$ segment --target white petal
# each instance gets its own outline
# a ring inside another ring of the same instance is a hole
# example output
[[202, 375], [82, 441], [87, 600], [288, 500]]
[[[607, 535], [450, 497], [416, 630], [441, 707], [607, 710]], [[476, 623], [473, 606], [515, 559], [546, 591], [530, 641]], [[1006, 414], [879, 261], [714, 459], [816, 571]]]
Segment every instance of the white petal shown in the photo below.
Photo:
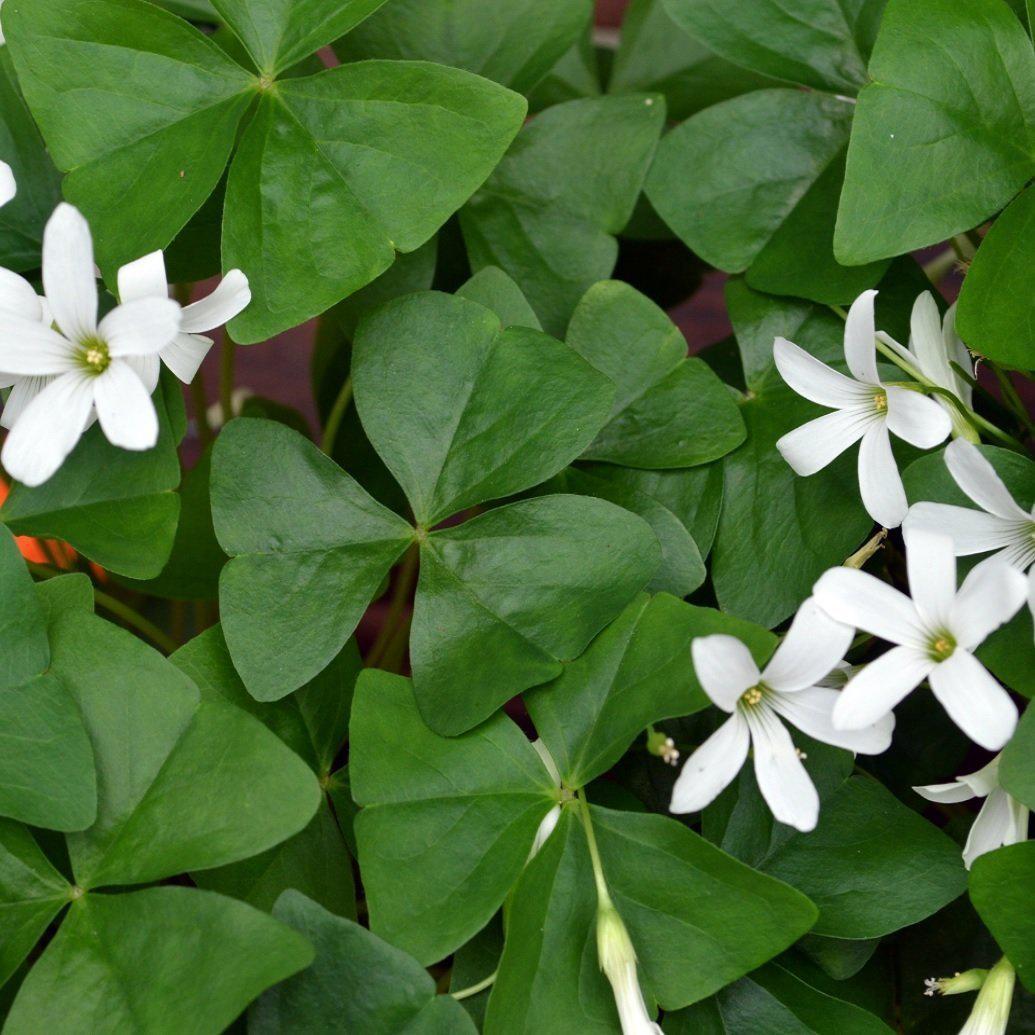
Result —
[[843, 659], [852, 641], [855, 629], [831, 618], [811, 596], [800, 607], [788, 631], [762, 673], [762, 681], [774, 690], [791, 692], [810, 687], [829, 674]]
[[969, 650], [977, 647], [997, 628], [1011, 619], [1025, 602], [1028, 588], [1027, 580], [1019, 570], [998, 557], [992, 557], [980, 563], [968, 574], [955, 598], [950, 617], [949, 627], [959, 645]]
[[749, 743], [748, 723], [739, 712], [735, 712], [687, 759], [674, 785], [670, 809], [674, 813], [686, 813], [698, 811], [709, 805], [736, 776], [746, 759]]
[[862, 385], [830, 367], [787, 339], [777, 337], [774, 343], [774, 361], [785, 382], [798, 394], [821, 405], [839, 409], [853, 407], [871, 402], [873, 395], [872, 388]]
[[251, 300], [251, 293], [247, 277], [240, 269], [230, 270], [213, 292], [207, 297], [185, 307], [183, 313], [182, 329], [188, 333], [200, 333], [212, 330], [228, 322], [245, 309]]
[[1035, 617], [1035, 567], [1033, 567], [1029, 573], [1028, 592], [1028, 601], [1029, 609], [1032, 613], [1034, 619]]
[[92, 241], [88, 224], [79, 211], [63, 201], [58, 206], [44, 229], [42, 264], [44, 290], [55, 321], [62, 332], [72, 340], [80, 341], [96, 332], [98, 304]]
[[537, 829], [529, 855], [530, 860], [541, 848], [552, 834], [561, 815], [560, 805], [554, 805], [543, 819]]
[[973, 444], [958, 438], [946, 447], [944, 455], [945, 463], [962, 491], [984, 510], [999, 517], [1016, 520], [1031, 520], [1030, 516], [1016, 502], [990, 463]]
[[124, 357], [119, 361], [128, 364], [144, 385], [149, 395], [155, 391], [159, 381], [161, 370], [161, 362], [158, 355], [146, 355], [144, 356], [130, 356]]
[[75, 356], [75, 346], [55, 331], [41, 323], [0, 311], [0, 369], [7, 374], [23, 376], [58, 374], [79, 369]]
[[1013, 733], [1017, 722], [1017, 709], [1007, 693], [993, 678], [974, 656], [964, 649], [957, 648], [947, 660], [937, 664], [928, 676], [932, 690], [953, 721], [970, 739], [989, 750], [998, 750], [1004, 746]]
[[895, 723], [894, 715], [889, 713], [870, 726], [848, 730], [835, 728], [832, 723], [832, 711], [840, 696], [838, 691], [820, 687], [812, 687], [792, 694], [773, 693], [767, 698], [773, 709], [804, 733], [819, 741], [859, 753], [868, 754], [880, 754], [890, 746]]
[[53, 380], [53, 376], [31, 376], [19, 379], [13, 387], [0, 416], [0, 426], [11, 429], [28, 404]]
[[43, 307], [34, 287], [24, 278], [18, 274], [5, 268], [0, 268], [0, 309], [29, 321], [43, 322]]
[[[17, 190], [16, 182], [12, 169], [8, 163], [0, 161], [0, 206], [6, 205], [10, 201], [16, 196]], [[2, 37], [0, 37], [0, 42], [3, 42]]]
[[969, 787], [974, 796], [985, 797], [999, 786], [998, 773], [1001, 755], [996, 755], [988, 764], [972, 773], [959, 776], [959, 781]]
[[915, 607], [929, 631], [947, 631], [956, 598], [956, 562], [952, 539], [941, 532], [914, 528], [905, 534], [906, 562], [910, 592]]
[[159, 249], [121, 267], [117, 273], [119, 298], [122, 303], [150, 297], [167, 298], [168, 290], [163, 252]]
[[205, 357], [213, 345], [212, 339], [200, 335], [180, 333], [171, 343], [161, 350], [161, 359], [177, 378], [187, 384], [192, 383]]
[[858, 462], [858, 472], [861, 497], [866, 510], [875, 521], [886, 528], [897, 528], [904, 518], [908, 508], [904, 489], [891, 448], [889, 435], [886, 424], [882, 421], [869, 428], [861, 441]]
[[952, 422], [946, 410], [934, 400], [918, 392], [896, 386], [887, 386], [887, 426], [892, 433], [915, 446], [924, 449], [934, 448], [948, 437], [952, 429]]
[[104, 373], [94, 378], [94, 391], [97, 413], [104, 434], [112, 444], [129, 450], [146, 450], [156, 445], [158, 434], [158, 422], [154, 404], [139, 377], [127, 363], [115, 359]]
[[978, 857], [1010, 843], [1017, 843], [1014, 810], [1011, 806], [1012, 800], [1005, 790], [997, 788], [987, 797], [971, 827], [963, 852], [964, 866], [969, 870]]
[[755, 774], [762, 795], [776, 819], [805, 833], [814, 829], [818, 820], [819, 808], [818, 794], [794, 747], [790, 734], [774, 712], [766, 706], [747, 709], [746, 717], [750, 730], [753, 747]]
[[742, 694], [761, 680], [760, 672], [747, 647], [737, 638], [722, 633], [695, 638], [690, 645], [695, 672], [702, 687], [713, 702], [727, 712], [732, 712]]
[[959, 803], [970, 800], [975, 797], [973, 789], [965, 782], [960, 780], [952, 782], [932, 785], [916, 786], [912, 788], [918, 794], [929, 801], [946, 804]]
[[812, 591], [821, 607], [836, 620], [871, 633], [893, 643], [925, 647], [929, 638], [911, 600], [898, 590], [868, 573], [854, 569], [839, 567], [828, 570], [817, 582]]
[[[955, 322], [957, 307], [957, 303], [953, 302], [947, 310], [943, 320], [943, 337], [945, 345], [946, 354], [951, 363], [955, 362], [962, 370], [972, 374], [974, 365], [973, 360], [968, 350], [956, 331]], [[973, 390], [971, 384], [953, 371], [956, 395], [970, 407], [972, 401]]]
[[934, 298], [928, 290], [916, 297], [911, 315], [909, 348], [922, 372], [942, 387], [952, 388], [952, 382], [944, 383], [949, 370], [947, 356], [945, 350], [941, 316]]
[[107, 343], [112, 357], [154, 354], [158, 353], [174, 339], [179, 331], [181, 308], [174, 300], [166, 298], [142, 298], [117, 306], [104, 317], [98, 329], [99, 336]]
[[845, 356], [850, 369], [857, 380], [873, 385], [879, 385], [876, 359], [874, 303], [877, 292], [873, 289], [862, 293], [853, 303], [847, 315], [844, 338]]
[[807, 476], [817, 472], [825, 467], [862, 437], [871, 426], [880, 419], [870, 407], [834, 411], [817, 418], [782, 436], [776, 443], [777, 448], [785, 460], [799, 476]]
[[894, 709], [932, 670], [936, 664], [924, 653], [914, 648], [901, 646], [893, 648], [858, 672], [846, 685], [833, 709], [832, 722], [835, 728], [850, 730], [872, 726]]
[[903, 524], [904, 533], [908, 534], [913, 528], [944, 532], [951, 537], [956, 555], [963, 556], [1001, 549], [1023, 542], [1025, 546], [1030, 539], [1031, 520], [1027, 519], [1022, 523], [1014, 519], [1006, 519], [980, 510], [952, 505], [924, 501], [911, 506]]
[[84, 430], [93, 405], [92, 379], [77, 370], [58, 377], [33, 399], [20, 416], [17, 424], [9, 434], [2, 453], [3, 464], [12, 477], [30, 487], [40, 485], [55, 473], [75, 446]]

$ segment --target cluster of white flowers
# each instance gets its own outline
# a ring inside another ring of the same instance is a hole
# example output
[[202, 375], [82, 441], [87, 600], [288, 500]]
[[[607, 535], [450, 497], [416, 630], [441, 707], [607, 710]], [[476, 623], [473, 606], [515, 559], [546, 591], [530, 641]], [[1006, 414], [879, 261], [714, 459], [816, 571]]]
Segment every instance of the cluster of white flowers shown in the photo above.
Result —
[[[162, 252], [155, 252], [120, 269], [118, 276], [120, 302], [101, 318], [90, 228], [79, 210], [61, 202], [47, 223], [43, 237], [42, 262], [43, 297], [25, 278], [0, 267], [0, 388], [10, 388], [0, 424], [10, 430], [0, 458], [9, 475], [29, 486], [41, 485], [56, 472], [95, 419], [110, 442], [128, 450], [147, 450], [156, 444], [160, 427], [152, 397], [163, 361], [177, 377], [189, 384], [213, 342], [200, 333], [214, 329], [240, 313], [251, 300], [247, 279], [239, 270], [232, 270], [208, 298], [183, 308], [169, 298]], [[15, 186], [8, 166], [0, 167], [0, 204], [14, 196]]]
[[[802, 831], [813, 830], [819, 819], [819, 798], [785, 722], [816, 740], [860, 753], [877, 754], [891, 746], [895, 707], [924, 681], [955, 724], [980, 747], [999, 752], [1013, 735], [1019, 717], [1012, 699], [975, 656], [975, 649], [1035, 595], [1035, 514], [1024, 511], [955, 418], [962, 412], [945, 399], [932, 400], [913, 387], [882, 383], [877, 372], [873, 291], [857, 298], [846, 319], [845, 355], [851, 378], [829, 367], [784, 338], [774, 341], [774, 359], [787, 384], [809, 399], [837, 409], [782, 437], [777, 447], [798, 474], [814, 474], [859, 439], [860, 493], [869, 514], [886, 527], [903, 526], [910, 596], [854, 566], [830, 569], [818, 580], [768, 664], [760, 671], [747, 647], [735, 637], [715, 634], [692, 641], [693, 666], [703, 690], [730, 718], [687, 759], [673, 790], [671, 811], [684, 814], [705, 808], [736, 777], [752, 748], [756, 781], [775, 818]], [[1027, 838], [1028, 811], [997, 784], [998, 756], [982, 769], [950, 783], [914, 788], [929, 800], [948, 803], [985, 798], [963, 853], [968, 868], [980, 854]], [[933, 298], [925, 293], [914, 305], [909, 349], [891, 344], [928, 382], [950, 391], [969, 407], [969, 385], [952, 366], [966, 370], [970, 360], [954, 329], [952, 309], [941, 323]], [[890, 446], [889, 431], [920, 447], [933, 448], [954, 431], [958, 436], [945, 450], [945, 463], [960, 488], [981, 510], [924, 502], [909, 508]], [[842, 662], [858, 629], [892, 645], [870, 664], [851, 669]], [[992, 552], [957, 585], [956, 557]]]

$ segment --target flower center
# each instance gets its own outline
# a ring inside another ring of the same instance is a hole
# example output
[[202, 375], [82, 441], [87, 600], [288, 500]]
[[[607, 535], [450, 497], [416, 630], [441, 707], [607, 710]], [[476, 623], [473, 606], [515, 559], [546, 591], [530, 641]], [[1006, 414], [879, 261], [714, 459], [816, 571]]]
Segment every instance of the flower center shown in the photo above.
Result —
[[111, 359], [107, 343], [97, 338], [88, 338], [82, 342], [79, 357], [82, 364], [91, 374], [98, 375], [104, 372], [110, 365]]
[[741, 697], [741, 702], [748, 707], [755, 707], [762, 702], [764, 695], [764, 690], [759, 684], [750, 688], [743, 693]]
[[957, 645], [955, 639], [948, 633], [938, 635], [932, 641], [929, 648], [932, 659], [939, 662], [944, 661], [951, 657], [955, 650]]
[[878, 413], [883, 414], [887, 412], [888, 406], [888, 401], [886, 392], [882, 391], [878, 391], [874, 393], [873, 400], [875, 409]]

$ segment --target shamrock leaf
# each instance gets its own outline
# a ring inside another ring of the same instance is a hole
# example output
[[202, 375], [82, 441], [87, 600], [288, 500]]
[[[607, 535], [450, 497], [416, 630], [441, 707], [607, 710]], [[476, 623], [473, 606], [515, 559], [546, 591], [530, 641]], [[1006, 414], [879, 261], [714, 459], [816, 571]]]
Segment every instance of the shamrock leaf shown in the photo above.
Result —
[[456, 291], [457, 295], [475, 301], [496, 313], [504, 327], [518, 326], [542, 330], [539, 320], [518, 285], [500, 267], [486, 266], [473, 275]]
[[[858, 97], [835, 238], [835, 251], [840, 261], [861, 263], [914, 250], [975, 226], [1003, 206], [1035, 173], [1030, 127], [1035, 109], [1035, 57], [1031, 42], [1014, 13], [998, 0], [889, 0], [869, 67], [870, 82]], [[970, 85], [962, 94], [957, 87], [962, 80]]]
[[843, 561], [859, 544], [872, 524], [859, 502], [852, 457], [845, 456], [810, 478], [799, 478], [776, 451], [775, 443], [783, 434], [819, 413], [815, 406], [793, 393], [782, 381], [772, 360], [772, 341], [778, 335], [790, 338], [819, 358], [832, 359], [840, 353], [842, 326], [834, 315], [802, 303], [770, 299], [757, 294], [738, 281], [727, 288], [727, 302], [735, 328], [749, 394], [740, 405], [747, 429], [747, 441], [724, 459], [724, 498], [714, 551], [712, 576], [721, 609], [769, 627], [785, 619], [810, 592], [814, 582], [826, 569]]
[[595, 284], [580, 301], [572, 316], [567, 335], [568, 344], [618, 386], [608, 422], [583, 454], [584, 458], [643, 468], [678, 468], [704, 463], [727, 454], [744, 440], [744, 425], [730, 391], [701, 359], [686, 357], [686, 342], [679, 330], [655, 304], [631, 287], [615, 280]]
[[[256, 76], [187, 22], [139, 0], [99, 0], [84, 9], [76, 0], [15, 0], [5, 13], [5, 29], [26, 98], [59, 167], [68, 172], [63, 191], [98, 227], [98, 261], [109, 276], [121, 264], [169, 243], [217, 187], [240, 135], [227, 183], [222, 232], [223, 268], [240, 267], [249, 277], [254, 301], [230, 326], [236, 341], [255, 342], [313, 316], [369, 282], [391, 265], [397, 251], [410, 252], [421, 246], [485, 179], [516, 132], [526, 109], [522, 98], [467, 72], [437, 65], [370, 61], [299, 76], [275, 77], [379, 7], [377, 0], [278, 0], [259, 11], [237, 0], [223, 0], [218, 7], [261, 70]], [[415, 178], [429, 189], [414, 190]]]
[[548, 333], [562, 335], [576, 303], [593, 283], [612, 274], [618, 251], [616, 236], [628, 222], [650, 164], [664, 120], [664, 102], [659, 96], [637, 96], [580, 99], [550, 108], [528, 123], [487, 182], [461, 211], [461, 224], [471, 263], [476, 270], [488, 265], [500, 266], [519, 284]]
[[558, 791], [544, 765], [517, 725], [501, 714], [457, 738], [444, 738], [427, 727], [420, 716], [409, 680], [368, 669], [358, 682], [350, 730], [352, 794], [362, 809], [356, 821], [356, 835], [373, 931], [428, 964], [444, 957], [480, 930], [498, 908], [527, 860], [538, 826], [557, 801]]
[[591, 0], [574, 0], [560, 5], [548, 0], [509, 0], [486, 4], [484, 0], [445, 0], [429, 7], [418, 0], [392, 0], [334, 46], [342, 61], [373, 59], [425, 60], [465, 69], [527, 94], [573, 44], [592, 17]]
[[1002, 754], [999, 770], [999, 782], [1010, 795], [1030, 808], [1035, 808], [1035, 710], [1029, 707], [1023, 715], [1014, 735]]
[[1035, 876], [1035, 842], [1026, 842], [1005, 847], [979, 857], [975, 862], [970, 875], [970, 897], [974, 907], [1016, 970], [1018, 978], [1029, 991], [1035, 989], [1035, 918], [1030, 907], [1029, 889]]
[[298, 891], [286, 891], [277, 901], [272, 914], [310, 940], [316, 949], [316, 961], [306, 970], [263, 995], [250, 1009], [248, 1029], [254, 1035], [272, 1035], [292, 1028], [305, 1030], [449, 1032], [455, 1035], [473, 1035], [477, 1031], [458, 1002], [449, 995], [436, 995], [434, 979], [412, 958], [354, 922], [331, 915]]
[[47, 615], [12, 535], [0, 529], [0, 656], [0, 814], [50, 829], [79, 831], [93, 823], [97, 803], [93, 753], [69, 684], [51, 668], [64, 660], [50, 649]]

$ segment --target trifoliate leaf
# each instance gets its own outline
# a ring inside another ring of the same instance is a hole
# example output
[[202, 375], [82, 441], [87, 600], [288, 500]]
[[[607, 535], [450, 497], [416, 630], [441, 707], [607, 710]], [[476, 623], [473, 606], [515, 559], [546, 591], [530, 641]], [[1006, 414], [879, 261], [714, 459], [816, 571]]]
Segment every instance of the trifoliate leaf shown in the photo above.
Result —
[[1030, 890], [1035, 879], [1035, 842], [1026, 842], [1004, 847], [976, 858], [970, 876], [970, 898], [976, 910], [1015, 969], [1020, 980], [1029, 991], [1035, 990], [1035, 920], [1030, 903]]

